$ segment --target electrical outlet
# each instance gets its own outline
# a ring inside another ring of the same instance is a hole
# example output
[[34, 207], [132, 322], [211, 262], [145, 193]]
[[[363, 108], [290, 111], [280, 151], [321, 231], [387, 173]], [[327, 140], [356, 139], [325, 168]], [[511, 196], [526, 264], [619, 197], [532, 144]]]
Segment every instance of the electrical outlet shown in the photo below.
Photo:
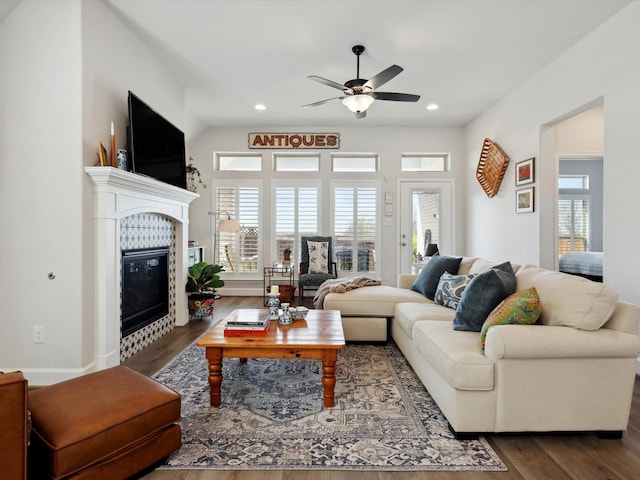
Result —
[[44, 326], [34, 326], [33, 329], [33, 342], [36, 343], [43, 343], [45, 342], [44, 335]]

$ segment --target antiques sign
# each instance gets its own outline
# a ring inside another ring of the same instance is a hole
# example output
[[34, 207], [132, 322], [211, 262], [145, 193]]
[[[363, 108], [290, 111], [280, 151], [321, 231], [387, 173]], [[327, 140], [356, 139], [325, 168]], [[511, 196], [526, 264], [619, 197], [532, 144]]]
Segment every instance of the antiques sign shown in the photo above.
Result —
[[249, 139], [248, 141], [250, 149], [339, 149], [339, 133], [249, 133]]

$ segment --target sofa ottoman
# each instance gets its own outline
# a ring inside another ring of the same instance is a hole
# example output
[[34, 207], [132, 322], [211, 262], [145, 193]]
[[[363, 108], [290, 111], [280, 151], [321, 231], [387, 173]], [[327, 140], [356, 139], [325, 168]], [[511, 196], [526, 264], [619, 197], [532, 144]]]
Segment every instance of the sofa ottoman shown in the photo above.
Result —
[[125, 479], [159, 461], [181, 446], [181, 430], [179, 424], [181, 398], [179, 394], [155, 381], [124, 366], [117, 366], [36, 390], [29, 394], [28, 405], [32, 415], [33, 425], [29, 455], [29, 473], [31, 478], [92, 478]]

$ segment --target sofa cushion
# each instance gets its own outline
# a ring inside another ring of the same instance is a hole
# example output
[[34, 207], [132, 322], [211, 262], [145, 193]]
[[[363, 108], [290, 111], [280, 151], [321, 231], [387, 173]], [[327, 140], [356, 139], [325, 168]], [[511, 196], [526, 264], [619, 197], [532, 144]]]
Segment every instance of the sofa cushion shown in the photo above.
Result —
[[461, 275], [464, 274], [469, 274], [471, 269], [473, 265], [478, 259], [477, 257], [462, 257], [461, 263], [460, 263], [457, 274]]
[[618, 295], [612, 288], [604, 284], [573, 275], [548, 270], [532, 266], [524, 266], [516, 274], [517, 286], [518, 290], [535, 287], [540, 298], [541, 312], [539, 323], [546, 325], [553, 325], [566, 326], [586, 330], [598, 330], [611, 317], [617, 305]]
[[516, 291], [516, 278], [509, 261], [497, 266], [475, 276], [466, 288], [456, 311], [453, 322], [453, 330], [472, 331], [479, 332], [489, 313], [504, 299]]
[[420, 293], [429, 299], [433, 301], [438, 284], [440, 278], [445, 271], [451, 274], [457, 274], [462, 257], [440, 256], [436, 256], [431, 258], [419, 274], [411, 288]]
[[451, 309], [434, 303], [415, 303], [406, 302], [397, 304], [395, 308], [393, 321], [397, 323], [407, 336], [413, 338], [413, 327], [415, 323], [426, 320], [433, 321], [445, 321], [449, 326], [455, 312]]
[[[483, 259], [479, 258], [475, 258], [473, 262], [465, 273], [471, 274], [475, 274], [484, 272], [499, 265], [498, 262]], [[520, 267], [519, 265], [510, 264], [514, 273], [517, 272]], [[461, 270], [457, 273], [463, 273]]]
[[484, 355], [479, 342], [479, 332], [462, 332], [452, 330], [449, 322], [429, 321], [421, 321], [414, 324], [414, 343], [417, 349], [425, 358], [451, 386], [459, 390], [480, 390], [487, 391], [494, 389], [494, 363]]
[[440, 278], [435, 294], [434, 299], [435, 303], [449, 308], [456, 309], [459, 303], [463, 293], [470, 280], [476, 275], [452, 275], [445, 271]]
[[403, 302], [411, 302], [434, 303], [417, 292], [407, 289], [398, 288], [384, 285], [378, 285], [376, 286], [368, 286], [351, 290], [344, 293], [328, 293], [325, 297], [323, 307], [326, 309], [340, 310], [342, 316], [393, 317], [396, 304]]
[[535, 286], [531, 288], [519, 291], [511, 295], [504, 300], [491, 312], [482, 326], [480, 339], [482, 347], [484, 348], [487, 332], [491, 327], [496, 325], [519, 324], [532, 324], [536, 323], [540, 316], [541, 311], [539, 298], [536, 291]]
[[309, 257], [309, 273], [328, 273], [328, 242], [321, 242], [307, 241]]

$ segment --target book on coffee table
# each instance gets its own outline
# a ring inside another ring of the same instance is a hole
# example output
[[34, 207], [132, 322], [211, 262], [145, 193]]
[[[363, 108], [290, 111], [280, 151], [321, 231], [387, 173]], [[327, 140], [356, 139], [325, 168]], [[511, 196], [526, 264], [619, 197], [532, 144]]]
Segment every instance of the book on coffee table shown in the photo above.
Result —
[[224, 336], [239, 336], [262, 335], [266, 335], [271, 325], [269, 320], [264, 327], [259, 328], [255, 328], [251, 326], [247, 327], [237, 326], [233, 326], [231, 327], [225, 326], [224, 332]]
[[224, 334], [226, 336], [253, 334], [266, 334], [270, 326], [270, 320], [267, 311], [263, 309], [239, 309], [227, 318], [225, 323]]
[[269, 321], [268, 312], [264, 309], [239, 309], [225, 319], [225, 323], [226, 327], [257, 327], [264, 328]]

